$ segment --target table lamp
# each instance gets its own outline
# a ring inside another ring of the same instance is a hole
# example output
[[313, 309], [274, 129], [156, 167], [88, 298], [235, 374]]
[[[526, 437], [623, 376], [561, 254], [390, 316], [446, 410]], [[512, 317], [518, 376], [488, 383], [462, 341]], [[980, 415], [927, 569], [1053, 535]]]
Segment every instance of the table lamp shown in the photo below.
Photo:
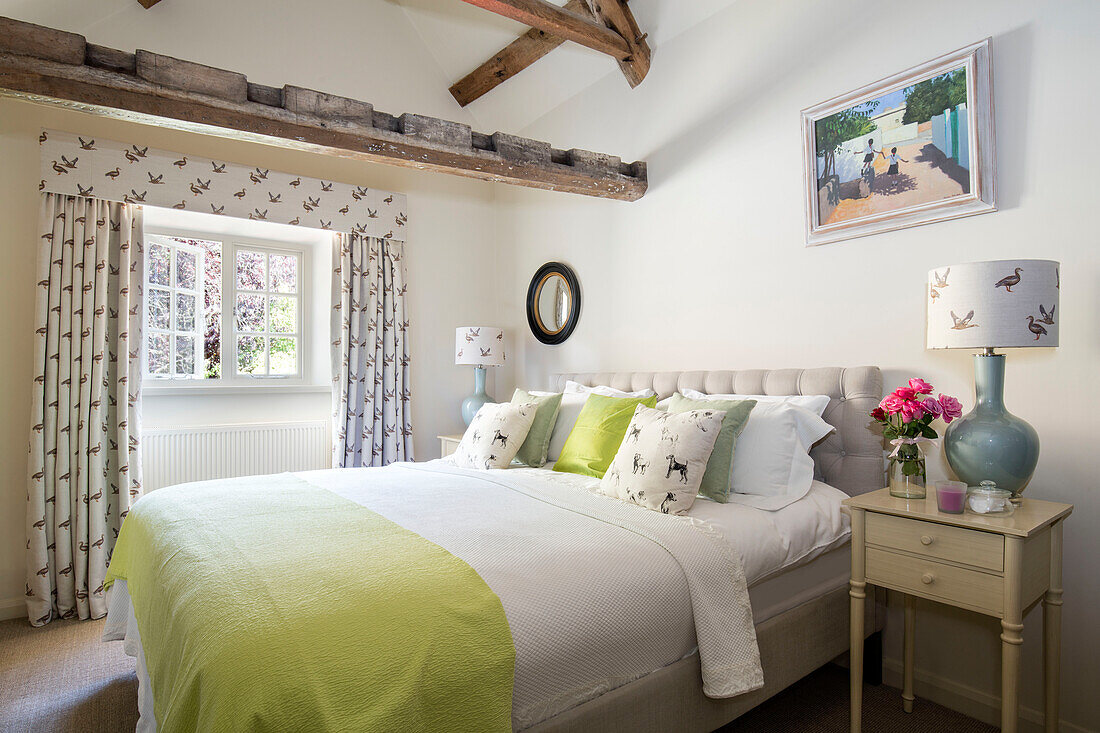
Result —
[[493, 400], [486, 392], [486, 367], [503, 365], [506, 359], [503, 341], [504, 335], [503, 330], [490, 327], [457, 327], [456, 332], [456, 365], [475, 365], [475, 392], [464, 400], [461, 408], [464, 421], [467, 427], [482, 405]]
[[944, 449], [947, 461], [957, 476], [972, 487], [988, 479], [1019, 496], [1029, 481], [1039, 458], [1039, 435], [1030, 424], [1008, 412], [1003, 401], [1005, 355], [994, 353], [994, 348], [1057, 347], [1059, 342], [1059, 262], [1046, 260], [999, 260], [941, 267], [929, 272], [927, 290], [927, 349], [982, 349], [974, 357], [975, 409], [950, 424], [944, 434]]

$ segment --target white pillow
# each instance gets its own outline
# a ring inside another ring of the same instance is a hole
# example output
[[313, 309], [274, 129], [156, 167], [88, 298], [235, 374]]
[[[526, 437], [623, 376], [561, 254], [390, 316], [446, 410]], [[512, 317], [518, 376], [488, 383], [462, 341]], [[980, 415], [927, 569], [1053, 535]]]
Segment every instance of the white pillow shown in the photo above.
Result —
[[[558, 460], [568, 437], [571, 432], [588, 397], [588, 394], [573, 394], [563, 393], [560, 407], [552, 433], [547, 455], [547, 464], [553, 464]], [[536, 396], [541, 396], [554, 393], [545, 393], [530, 391], [529, 393]]]
[[512, 461], [525, 439], [534, 419], [539, 404], [532, 402], [518, 404], [508, 403], [487, 403], [480, 408], [471, 422], [454, 454], [455, 466], [484, 470], [506, 468]]
[[623, 391], [609, 386], [603, 385], [591, 387], [583, 385], [571, 380], [567, 380], [564, 390], [564, 394], [595, 394], [612, 397], [641, 398], [646, 398], [657, 395], [653, 389], [646, 389], [635, 391]]
[[745, 400], [750, 399], [755, 400], [759, 403], [772, 402], [782, 402], [792, 404], [808, 410], [820, 417], [830, 402], [830, 397], [826, 395], [752, 395], [730, 394], [708, 394], [685, 388], [681, 393], [686, 397], [693, 399], [702, 399]]
[[[805, 496], [813, 483], [814, 465], [809, 453], [810, 448], [835, 428], [810, 411], [789, 403], [775, 402], [756, 405], [738, 440], [731, 471], [731, 500], [769, 510], [779, 509]], [[737, 495], [754, 497], [751, 501], [742, 500]]]
[[[731, 469], [731, 491], [729, 501], [772, 511], [780, 509], [805, 496], [813, 482], [814, 465], [809, 453], [810, 448], [835, 428], [809, 410], [788, 402], [771, 400], [757, 403], [738, 439]], [[695, 391], [693, 399], [719, 399], [718, 395], [704, 395]]]
[[600, 492], [665, 514], [682, 514], [692, 507], [726, 414], [724, 410], [696, 410], [672, 414], [638, 404], [623, 440], [600, 485]]

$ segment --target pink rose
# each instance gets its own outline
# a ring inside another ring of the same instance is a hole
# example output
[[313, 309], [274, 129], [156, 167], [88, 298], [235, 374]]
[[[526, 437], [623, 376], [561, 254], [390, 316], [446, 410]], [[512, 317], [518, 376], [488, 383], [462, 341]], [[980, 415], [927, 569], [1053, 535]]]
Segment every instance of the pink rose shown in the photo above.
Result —
[[913, 400], [905, 400], [902, 406], [901, 411], [903, 423], [907, 423], [923, 418], [925, 413], [921, 405]]
[[916, 391], [911, 387], [901, 387], [897, 389], [892, 393], [902, 400], [912, 400], [916, 395]]
[[888, 414], [896, 414], [900, 412], [905, 401], [894, 394], [889, 394], [880, 403], [879, 407], [883, 409]]
[[933, 390], [933, 386], [922, 379], [918, 378], [911, 378], [908, 383], [909, 387], [919, 394], [930, 394]]
[[962, 405], [956, 398], [941, 394], [939, 400], [942, 410], [942, 416], [945, 422], [948, 423], [957, 418], [961, 417], [962, 413]]
[[924, 411], [935, 416], [941, 416], [943, 411], [940, 402], [931, 397], [927, 397], [920, 403]]

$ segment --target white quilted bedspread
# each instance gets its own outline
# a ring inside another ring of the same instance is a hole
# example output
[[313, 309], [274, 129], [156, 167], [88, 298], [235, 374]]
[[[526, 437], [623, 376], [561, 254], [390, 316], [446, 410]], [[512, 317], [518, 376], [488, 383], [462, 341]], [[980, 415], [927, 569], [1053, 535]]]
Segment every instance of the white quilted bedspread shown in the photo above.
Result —
[[470, 564], [500, 598], [517, 648], [512, 721], [518, 731], [681, 658], [698, 646], [706, 695], [726, 698], [761, 687], [763, 680], [741, 553], [707, 522], [650, 511], [587, 491], [592, 479], [537, 470], [474, 471], [457, 468], [442, 460], [425, 464], [396, 464], [385, 469], [346, 469], [301, 473], [299, 477], [354, 501], [427, 538]]

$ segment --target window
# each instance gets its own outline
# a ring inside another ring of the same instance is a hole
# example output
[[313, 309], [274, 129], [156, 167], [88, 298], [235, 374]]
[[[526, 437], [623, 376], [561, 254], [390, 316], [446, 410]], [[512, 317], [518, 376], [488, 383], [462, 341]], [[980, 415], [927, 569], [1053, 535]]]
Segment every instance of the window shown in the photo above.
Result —
[[144, 366], [146, 378], [174, 383], [241, 385], [261, 380], [300, 380], [303, 375], [305, 251], [271, 243], [226, 237], [222, 242], [179, 234], [147, 234]]
[[301, 301], [298, 284], [301, 258], [300, 254], [242, 246], [235, 249], [234, 319], [235, 323], [235, 363], [237, 375], [260, 376], [285, 376], [298, 374]]
[[200, 273], [204, 272], [205, 251], [202, 243], [177, 238], [159, 241], [151, 241], [146, 252], [146, 313], [145, 317], [146, 373], [150, 376], [164, 378], [195, 378], [203, 376], [203, 360], [199, 351], [203, 342], [203, 320], [204, 309], [200, 307], [201, 297]]

